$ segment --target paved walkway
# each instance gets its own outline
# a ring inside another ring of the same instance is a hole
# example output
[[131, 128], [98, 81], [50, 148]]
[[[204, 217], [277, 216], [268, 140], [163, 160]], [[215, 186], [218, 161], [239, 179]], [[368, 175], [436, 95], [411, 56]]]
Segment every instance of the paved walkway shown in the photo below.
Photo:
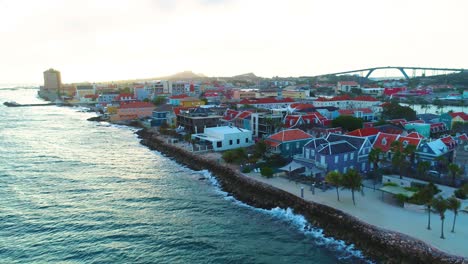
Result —
[[266, 183], [294, 194], [300, 196], [302, 186], [304, 189], [304, 199], [320, 203], [339, 209], [356, 217], [370, 224], [390, 230], [400, 232], [424, 241], [443, 251], [456, 255], [468, 257], [468, 214], [464, 213], [458, 213], [456, 224], [455, 233], [451, 233], [453, 218], [453, 214], [450, 210], [446, 212], [445, 226], [444, 231], [446, 239], [440, 239], [441, 223], [440, 217], [436, 213], [431, 214], [431, 224], [432, 230], [427, 230], [427, 212], [423, 212], [411, 211], [403, 208], [396, 204], [394, 199], [388, 194], [384, 194], [384, 200], [382, 200], [382, 192], [378, 190], [374, 191], [371, 189], [365, 188], [363, 197], [360, 193], [355, 193], [356, 202], [356, 206], [353, 205], [350, 190], [340, 190], [340, 202], [337, 201], [336, 193], [336, 189], [330, 189], [324, 192], [319, 189], [315, 188], [315, 194], [312, 194], [310, 187], [300, 183], [296, 183], [284, 178], [277, 177], [268, 179], [257, 173], [252, 172], [245, 175], [259, 181]]

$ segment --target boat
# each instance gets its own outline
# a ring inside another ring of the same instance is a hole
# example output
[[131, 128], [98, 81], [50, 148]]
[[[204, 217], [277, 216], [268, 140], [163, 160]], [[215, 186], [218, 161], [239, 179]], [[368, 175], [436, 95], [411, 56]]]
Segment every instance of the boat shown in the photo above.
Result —
[[14, 101], [6, 101], [8, 102], [4, 102], [3, 104], [9, 107], [16, 107], [21, 105], [19, 104]]

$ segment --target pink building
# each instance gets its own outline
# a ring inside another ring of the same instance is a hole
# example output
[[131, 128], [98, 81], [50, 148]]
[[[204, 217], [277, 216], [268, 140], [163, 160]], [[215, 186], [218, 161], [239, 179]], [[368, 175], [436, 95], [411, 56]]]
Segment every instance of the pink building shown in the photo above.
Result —
[[153, 116], [152, 115], [152, 111], [156, 108], [155, 107], [152, 103], [146, 102], [131, 102], [127, 103], [122, 103], [118, 109], [117, 108], [117, 113], [113, 115], [111, 115], [111, 121], [118, 121], [138, 119], [140, 118]]

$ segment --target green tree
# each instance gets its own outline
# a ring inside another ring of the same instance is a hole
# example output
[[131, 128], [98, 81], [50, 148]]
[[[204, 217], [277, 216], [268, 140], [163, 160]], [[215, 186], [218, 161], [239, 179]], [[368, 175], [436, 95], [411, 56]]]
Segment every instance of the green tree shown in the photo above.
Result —
[[409, 159], [411, 165], [413, 165], [415, 161], [416, 147], [417, 146], [409, 144], [405, 146], [403, 150], [404, 155]]
[[271, 178], [273, 176], [274, 172], [272, 168], [268, 167], [261, 167], [260, 170], [261, 175], [267, 177], [267, 178]]
[[381, 149], [377, 148], [372, 148], [370, 152], [369, 153], [369, 157], [368, 155], [369, 161], [373, 163], [373, 168], [374, 170], [378, 170], [379, 166], [378, 168], [379, 165], [378, 165], [381, 160], [381, 153], [382, 153]]
[[357, 191], [361, 190], [362, 186], [362, 178], [360, 174], [355, 170], [354, 169], [350, 169], [345, 174], [344, 173], [342, 178], [341, 185], [343, 189], [347, 189], [351, 190], [353, 203], [355, 206], [355, 197], [354, 192]]
[[161, 96], [156, 97], [153, 101], [153, 104], [157, 106], [161, 105], [166, 103], [166, 98]]
[[344, 129], [342, 130], [349, 131], [359, 129], [363, 127], [363, 121], [361, 118], [357, 118], [352, 116], [340, 116], [332, 120], [332, 126], [335, 127], [340, 127]]
[[330, 184], [335, 186], [337, 195], [337, 200], [340, 201], [339, 192], [339, 187], [341, 184], [343, 176], [340, 172], [334, 171], [330, 171], [325, 177], [325, 181]]
[[441, 220], [441, 234], [440, 238], [443, 239], [445, 239], [444, 234], [444, 227], [445, 213], [448, 208], [448, 203], [440, 194], [439, 196], [432, 200], [432, 205], [435, 210], [439, 215]]
[[421, 175], [421, 177], [426, 175], [430, 167], [430, 162], [426, 161], [420, 161], [417, 166], [417, 170], [420, 177]]
[[461, 176], [461, 169], [457, 164], [453, 163], [452, 163], [448, 165], [448, 169], [449, 173], [451, 176], [452, 180], [452, 184], [455, 185], [455, 179]]
[[410, 107], [406, 106], [402, 106], [397, 102], [392, 100], [391, 102], [383, 107], [382, 116], [385, 119], [396, 119], [403, 118], [410, 121], [412, 120], [416, 120], [416, 112]]
[[451, 197], [447, 199], [448, 207], [449, 210], [453, 211], [454, 215], [454, 218], [451, 233], [455, 232], [455, 228], [456, 218], [458, 214], [458, 212], [461, 207], [461, 203], [456, 197], [452, 196]]
[[432, 202], [433, 198], [436, 193], [435, 188], [434, 190], [433, 184], [430, 183], [421, 189], [418, 193], [421, 202], [426, 205], [426, 208], [428, 212], [428, 224], [427, 229], [430, 230], [431, 230], [431, 223], [430, 218], [431, 214]]
[[267, 145], [264, 140], [261, 140], [257, 142], [254, 147], [254, 156], [257, 158], [263, 158], [265, 155], [267, 151]]

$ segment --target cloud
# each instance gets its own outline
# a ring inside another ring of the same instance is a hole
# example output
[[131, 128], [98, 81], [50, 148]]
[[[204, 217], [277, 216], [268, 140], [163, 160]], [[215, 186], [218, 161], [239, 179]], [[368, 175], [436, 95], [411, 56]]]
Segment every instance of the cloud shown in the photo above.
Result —
[[141, 0], [137, 1], [123, 0], [66, 0], [18, 1], [4, 0], [0, 2], [0, 58], [2, 58], [0, 82], [42, 82], [42, 71], [51, 67], [61, 70], [65, 82], [119, 79], [158, 76], [184, 70], [191, 70], [213, 76], [227, 76], [251, 71], [264, 76], [289, 76], [308, 75], [373, 66], [398, 64], [403, 65], [466, 67], [467, 56], [463, 51], [468, 44], [464, 26], [468, 24], [468, 19], [463, 13], [468, 7], [468, 2], [453, 0], [446, 1], [360, 0], [355, 1], [275, 0]]

